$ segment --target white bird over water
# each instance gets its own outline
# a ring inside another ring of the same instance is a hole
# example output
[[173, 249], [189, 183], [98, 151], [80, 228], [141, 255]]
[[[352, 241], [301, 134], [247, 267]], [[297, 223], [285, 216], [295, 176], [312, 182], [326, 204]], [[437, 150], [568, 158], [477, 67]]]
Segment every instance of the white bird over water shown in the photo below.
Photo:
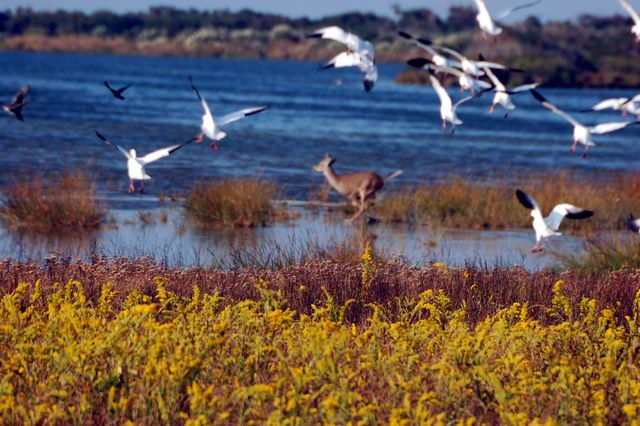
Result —
[[174, 145], [154, 151], [142, 157], [137, 157], [136, 149], [131, 149], [128, 151], [120, 146], [113, 143], [97, 131], [96, 130], [96, 135], [104, 142], [120, 151], [127, 159], [127, 163], [128, 175], [130, 180], [129, 193], [135, 192], [134, 180], [141, 180], [140, 193], [144, 193], [144, 181], [152, 178], [145, 173], [145, 166], [170, 155], [179, 149], [195, 140], [193, 138], [186, 142], [181, 144]]
[[568, 122], [573, 126], [573, 143], [569, 151], [570, 153], [574, 152], [578, 143], [584, 145], [585, 149], [582, 155], [582, 159], [586, 158], [588, 150], [591, 146], [595, 146], [592, 136], [597, 135], [604, 134], [620, 130], [632, 125], [640, 124], [639, 121], [616, 122], [604, 123], [591, 127], [585, 126], [544, 98], [540, 93], [535, 90], [531, 90], [532, 95], [545, 107]]
[[565, 203], [556, 205], [548, 216], [544, 219], [539, 205], [531, 196], [518, 189], [516, 195], [520, 203], [526, 208], [531, 210], [530, 216], [533, 218], [532, 226], [536, 234], [536, 244], [531, 251], [533, 253], [541, 252], [544, 248], [546, 241], [549, 237], [563, 235], [557, 231], [564, 217], [575, 220], [585, 219], [593, 216], [593, 212]]
[[221, 140], [228, 135], [220, 129], [225, 125], [241, 119], [261, 112], [265, 110], [269, 107], [268, 105], [244, 109], [237, 111], [215, 119], [212, 115], [207, 102], [200, 94], [198, 90], [193, 83], [191, 76], [188, 77], [192, 88], [197, 95], [202, 105], [204, 112], [201, 125], [201, 133], [194, 139], [196, 143], [202, 142], [205, 135], [214, 142], [209, 145], [213, 150], [217, 149], [217, 142]]
[[365, 75], [363, 83], [366, 91], [368, 92], [372, 90], [378, 78], [378, 75], [375, 58], [375, 51], [373, 46], [369, 41], [363, 40], [356, 35], [348, 32], [337, 26], [329, 26], [317, 30], [308, 36], [308, 38], [317, 38], [333, 40], [346, 45], [348, 50], [339, 54], [330, 60], [323, 68], [337, 68], [357, 66]]
[[457, 77], [461, 92], [468, 90], [473, 94], [478, 90], [480, 90], [493, 87], [492, 85], [484, 81], [475, 78], [456, 68], [448, 67], [439, 67], [432, 63], [429, 59], [423, 58], [414, 58], [407, 61], [407, 64], [416, 68], [426, 70], [432, 70], [437, 73], [444, 73], [453, 75]]
[[631, 29], [631, 33], [636, 37], [636, 41], [640, 43], [640, 16], [630, 4], [627, 0], [619, 0], [622, 7], [628, 12], [632, 19], [634, 23]]
[[447, 47], [441, 47], [440, 49], [444, 52], [454, 57], [459, 61], [461, 70], [467, 74], [475, 77], [479, 77], [485, 75], [483, 68], [502, 69], [508, 68], [504, 65], [493, 62], [486, 61], [484, 60], [476, 61], [469, 59], [460, 53], [454, 50]]
[[[490, 36], [496, 37], [502, 33], [503, 29], [496, 25], [490, 13], [484, 0], [474, 0], [478, 11], [476, 19], [485, 39], [486, 39]], [[536, 1], [509, 8], [499, 14], [498, 19], [502, 19], [516, 11], [539, 4], [541, 0]]]
[[623, 118], [626, 118], [630, 114], [637, 118], [640, 114], [640, 109], [636, 103], [636, 102], [640, 101], [640, 94], [632, 98], [610, 98], [599, 102], [590, 108], [580, 112], [602, 111], [609, 109], [622, 112]]
[[442, 128], [446, 130], [448, 121], [452, 126], [452, 134], [455, 132], [456, 126], [463, 124], [462, 120], [459, 119], [457, 115], [457, 109], [463, 104], [479, 97], [487, 91], [492, 89], [490, 87], [482, 90], [473, 95], [461, 99], [454, 105], [451, 98], [446, 90], [432, 71], [430, 69], [430, 79], [433, 87], [440, 101], [440, 114], [442, 122]]
[[494, 85], [495, 94], [491, 104], [488, 109], [491, 114], [497, 105], [502, 106], [505, 111], [504, 116], [507, 119], [509, 112], [515, 110], [516, 108], [511, 99], [511, 95], [516, 94], [535, 89], [540, 83], [535, 83], [527, 84], [508, 89], [506, 87], [497, 77], [490, 68], [484, 68], [486, 74]]

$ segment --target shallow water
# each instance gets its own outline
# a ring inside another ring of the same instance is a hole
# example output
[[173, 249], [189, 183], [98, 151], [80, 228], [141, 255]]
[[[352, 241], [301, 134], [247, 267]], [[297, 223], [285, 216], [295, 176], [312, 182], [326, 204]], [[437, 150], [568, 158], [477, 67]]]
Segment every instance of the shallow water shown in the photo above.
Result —
[[[362, 91], [361, 74], [355, 70], [320, 70], [314, 62], [235, 60], [0, 52], [0, 95], [5, 102], [22, 83], [31, 84], [33, 102], [25, 110], [25, 123], [0, 116], [0, 141], [4, 154], [0, 158], [0, 184], [34, 173], [48, 174], [69, 168], [86, 167], [98, 180], [98, 188], [118, 226], [81, 238], [32, 238], [0, 230], [0, 257], [41, 259], [54, 254], [81, 257], [93, 249], [113, 255], [152, 255], [173, 264], [211, 264], [227, 262], [236, 248], [263, 253], [271, 246], [302, 248], [311, 241], [319, 247], [356, 239], [357, 230], [335, 219], [326, 220], [306, 212], [294, 225], [278, 224], [269, 228], [201, 232], [181, 224], [179, 208], [169, 208], [170, 222], [141, 227], [137, 211], [164, 209], [157, 196], [185, 192], [197, 181], [238, 175], [274, 179], [283, 185], [287, 199], [304, 200], [323, 185], [323, 177], [310, 169], [328, 151], [337, 158], [337, 172], [374, 169], [382, 173], [402, 168], [405, 173], [388, 184], [392, 188], [453, 174], [473, 179], [505, 173], [521, 175], [529, 171], [569, 169], [577, 176], [639, 170], [639, 127], [596, 138], [598, 142], [587, 161], [567, 154], [572, 129], [559, 118], [540, 107], [528, 93], [513, 98], [518, 107], [506, 121], [499, 112], [487, 114], [488, 96], [465, 106], [459, 111], [463, 123], [454, 136], [440, 128], [437, 97], [429, 87], [395, 85], [393, 77], [405, 67], [400, 64], [381, 64], [379, 81], [372, 93]], [[554, 263], [550, 255], [531, 255], [532, 231], [492, 232], [441, 230], [382, 225], [373, 228], [376, 244], [391, 255], [403, 255], [416, 265], [432, 259], [458, 265], [468, 261], [523, 265], [533, 270]], [[270, 110], [227, 126], [227, 136], [214, 154], [205, 144], [189, 146], [146, 168], [153, 179], [146, 184], [146, 195], [128, 195], [125, 162], [120, 153], [96, 139], [94, 131], [99, 130], [115, 142], [143, 153], [188, 139], [197, 133], [202, 109], [186, 78], [191, 75], [216, 115], [259, 104], [271, 104]], [[628, 91], [608, 90], [542, 89], [548, 98], [567, 111], [583, 109], [606, 97], [631, 95]], [[116, 85], [134, 83], [123, 102], [113, 98], [102, 84], [105, 79]], [[617, 113], [579, 115], [587, 124], [621, 119]], [[565, 237], [556, 240], [553, 245], [575, 247], [579, 240]]]

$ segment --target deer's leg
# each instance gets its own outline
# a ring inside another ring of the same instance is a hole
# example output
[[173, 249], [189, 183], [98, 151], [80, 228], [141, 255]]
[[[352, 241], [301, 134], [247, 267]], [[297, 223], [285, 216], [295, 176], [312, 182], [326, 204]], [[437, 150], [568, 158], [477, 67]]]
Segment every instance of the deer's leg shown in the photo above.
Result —
[[352, 222], [364, 214], [365, 210], [366, 210], [367, 202], [365, 194], [362, 191], [359, 195], [360, 203], [358, 211], [348, 220]]

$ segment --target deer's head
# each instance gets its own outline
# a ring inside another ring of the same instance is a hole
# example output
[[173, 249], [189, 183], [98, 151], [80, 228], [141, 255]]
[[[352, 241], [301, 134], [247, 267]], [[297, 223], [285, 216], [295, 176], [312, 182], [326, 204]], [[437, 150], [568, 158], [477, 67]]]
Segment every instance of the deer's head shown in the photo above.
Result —
[[331, 166], [336, 161], [331, 155], [327, 153], [324, 158], [313, 167], [314, 171], [323, 173], [328, 170]]

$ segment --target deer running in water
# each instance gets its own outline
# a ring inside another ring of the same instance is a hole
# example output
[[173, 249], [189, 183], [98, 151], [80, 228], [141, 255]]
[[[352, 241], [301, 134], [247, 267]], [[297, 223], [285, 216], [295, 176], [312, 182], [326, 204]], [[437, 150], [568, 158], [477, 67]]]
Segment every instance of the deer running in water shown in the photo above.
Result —
[[359, 172], [339, 175], [333, 170], [332, 166], [336, 161], [330, 154], [326, 154], [324, 158], [312, 168], [314, 171], [323, 173], [329, 183], [335, 190], [349, 199], [357, 211], [349, 220], [351, 222], [360, 217], [365, 211], [368, 206], [370, 200], [375, 199], [375, 193], [381, 189], [384, 185], [385, 181], [395, 177], [401, 174], [401, 170], [382, 176], [372, 172]]

